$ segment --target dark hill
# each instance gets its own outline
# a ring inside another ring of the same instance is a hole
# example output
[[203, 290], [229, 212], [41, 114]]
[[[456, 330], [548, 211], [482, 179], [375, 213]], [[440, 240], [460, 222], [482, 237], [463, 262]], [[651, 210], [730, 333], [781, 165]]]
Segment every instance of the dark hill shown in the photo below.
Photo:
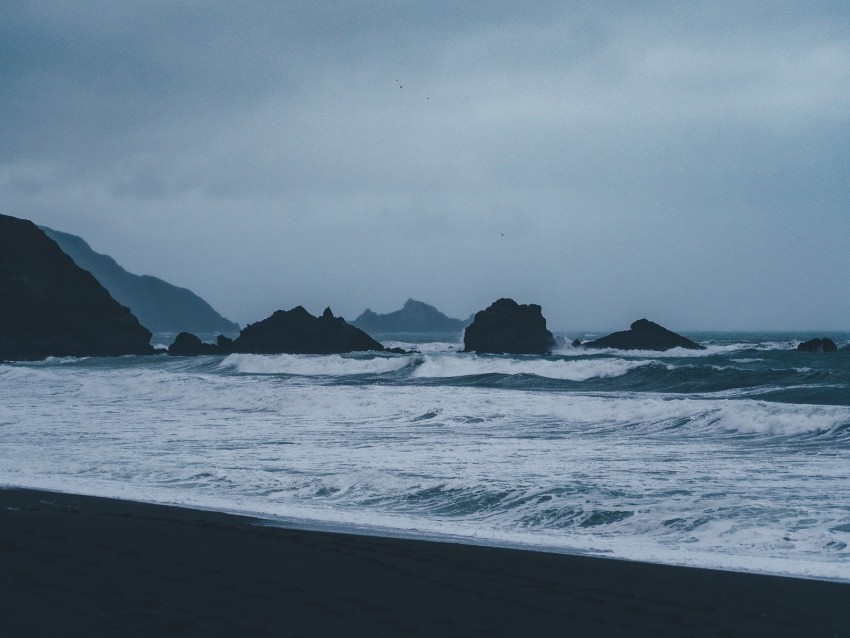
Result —
[[432, 306], [409, 298], [401, 310], [385, 314], [378, 314], [368, 309], [350, 324], [364, 330], [372, 332], [403, 333], [456, 332], [460, 332], [468, 325], [468, 321], [450, 318]]
[[153, 353], [150, 344], [151, 333], [138, 322], [129, 309], [119, 304], [89, 272], [81, 268], [52, 240], [32, 222], [0, 214], [0, 360], [31, 360], [54, 356], [106, 356]]
[[154, 332], [177, 332], [186, 331], [204, 333], [238, 333], [239, 325], [221, 316], [205, 301], [190, 290], [178, 287], [156, 277], [129, 273], [111, 257], [96, 252], [80, 237], [45, 227], [40, 228], [52, 239], [82, 268], [91, 272], [118, 302], [129, 307], [143, 325]]

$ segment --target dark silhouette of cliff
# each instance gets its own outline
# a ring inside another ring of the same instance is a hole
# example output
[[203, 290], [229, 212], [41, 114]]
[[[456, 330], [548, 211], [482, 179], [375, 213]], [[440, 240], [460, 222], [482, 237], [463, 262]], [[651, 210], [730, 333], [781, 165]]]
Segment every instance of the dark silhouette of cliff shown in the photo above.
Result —
[[52, 239], [82, 268], [89, 271], [108, 290], [115, 300], [131, 309], [142, 325], [155, 332], [177, 332], [186, 331], [202, 333], [239, 333], [239, 326], [218, 314], [208, 303], [190, 290], [178, 287], [156, 277], [130, 273], [118, 264], [112, 257], [95, 252], [81, 237], [41, 226], [42, 230]]
[[119, 304], [89, 272], [79, 267], [60, 247], [32, 222], [0, 214], [0, 360], [33, 360], [53, 356], [111, 356], [129, 354], [150, 354], [153, 350], [150, 344], [151, 333], [143, 327], [129, 309]]

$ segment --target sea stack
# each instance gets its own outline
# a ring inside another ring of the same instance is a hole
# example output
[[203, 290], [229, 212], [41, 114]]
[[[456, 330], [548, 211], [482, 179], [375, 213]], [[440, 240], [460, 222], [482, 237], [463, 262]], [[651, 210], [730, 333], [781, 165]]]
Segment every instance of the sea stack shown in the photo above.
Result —
[[121, 304], [128, 307], [143, 325], [154, 332], [189, 332], [238, 334], [239, 325], [224, 318], [204, 300], [190, 290], [176, 286], [159, 278], [147, 275], [138, 275], [128, 272], [111, 257], [96, 252], [80, 237], [41, 226], [42, 230], [80, 267], [90, 272], [109, 292], [112, 297]]
[[837, 352], [838, 350], [837, 346], [834, 341], [825, 337], [823, 338], [816, 338], [800, 343], [795, 350], [802, 352], [825, 353]]
[[34, 360], [54, 356], [107, 356], [152, 354], [151, 334], [128, 309], [114, 300], [103, 286], [87, 271], [82, 269], [32, 222], [0, 214], [0, 360]]
[[186, 332], [181, 332], [177, 336], [174, 342], [168, 348], [167, 354], [174, 356], [188, 356], [211, 355], [218, 354], [221, 352], [219, 344], [211, 344], [202, 342], [196, 335]]
[[616, 332], [596, 340], [581, 344], [586, 348], [607, 348], [623, 350], [636, 350], [663, 351], [675, 348], [681, 348], [695, 350], [704, 350], [704, 347], [647, 319], [641, 319], [631, 323], [630, 330]]
[[464, 335], [464, 352], [471, 352], [501, 354], [547, 354], [553, 349], [555, 342], [553, 335], [546, 327], [546, 321], [542, 314], [541, 306], [536, 304], [519, 304], [511, 298], [501, 298], [485, 309], [476, 313], [472, 323], [466, 329]]
[[232, 352], [263, 354], [327, 354], [363, 351], [385, 351], [384, 347], [361, 330], [346, 323], [342, 317], [335, 317], [328, 307], [320, 317], [313, 316], [300, 305], [288, 311], [278, 310], [266, 319], [245, 327], [232, 345]]

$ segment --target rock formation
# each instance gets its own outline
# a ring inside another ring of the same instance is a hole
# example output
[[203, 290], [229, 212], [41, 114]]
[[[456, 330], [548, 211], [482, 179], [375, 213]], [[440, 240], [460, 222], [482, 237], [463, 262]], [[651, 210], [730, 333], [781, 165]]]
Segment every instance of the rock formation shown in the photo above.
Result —
[[357, 351], [384, 351], [384, 347], [361, 330], [346, 323], [343, 318], [334, 316], [328, 307], [319, 318], [312, 315], [302, 307], [299, 306], [288, 311], [278, 310], [266, 319], [245, 327], [232, 346], [234, 352], [264, 354], [290, 353], [295, 354], [320, 354], [343, 353]]
[[554, 345], [553, 335], [546, 327], [546, 321], [542, 314], [540, 306], [535, 304], [521, 305], [511, 299], [503, 298], [498, 300], [485, 309], [475, 314], [473, 322], [464, 331], [464, 352], [504, 354], [545, 354], [551, 352]]
[[119, 304], [89, 272], [81, 268], [52, 240], [32, 222], [0, 214], [0, 360], [31, 360], [54, 356], [110, 356], [130, 354], [151, 354], [153, 350], [150, 344], [151, 333], [143, 327], [129, 309]]
[[350, 324], [363, 330], [372, 332], [399, 333], [461, 332], [469, 322], [463, 320], [450, 318], [432, 306], [409, 298], [401, 310], [385, 314], [378, 314], [368, 309]]
[[154, 332], [178, 332], [185, 331], [207, 333], [223, 332], [236, 335], [239, 331], [239, 325], [226, 319], [219, 314], [204, 300], [188, 289], [178, 287], [153, 276], [130, 274], [109, 256], [97, 253], [80, 237], [41, 226], [42, 230], [52, 239], [82, 268], [89, 271], [110, 293], [121, 304], [127, 306], [145, 327]]
[[640, 350], [663, 351], [675, 348], [682, 348], [702, 351], [704, 347], [653, 322], [643, 318], [631, 324], [629, 331], [616, 332], [596, 340], [583, 343], [583, 347], [590, 348], [608, 348], [624, 350]]
[[838, 349], [834, 341], [825, 337], [823, 338], [816, 338], [800, 343], [797, 347], [797, 351], [822, 353], [837, 352]]
[[186, 332], [182, 332], [177, 335], [175, 341], [168, 347], [168, 354], [174, 356], [194, 356], [210, 354], [220, 354], [221, 350], [218, 344], [203, 343], [196, 335]]

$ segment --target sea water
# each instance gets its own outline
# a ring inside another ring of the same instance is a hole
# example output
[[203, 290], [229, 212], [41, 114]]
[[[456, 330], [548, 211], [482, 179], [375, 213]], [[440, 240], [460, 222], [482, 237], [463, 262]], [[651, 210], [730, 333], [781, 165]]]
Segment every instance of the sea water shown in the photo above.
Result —
[[[384, 344], [418, 349], [408, 355], [233, 355], [187, 358], [166, 356], [62, 359], [0, 365], [0, 484], [193, 506], [255, 515], [277, 524], [580, 553], [646, 561], [850, 581], [850, 353], [816, 354], [793, 351], [803, 334], [692, 334], [707, 350], [656, 352], [590, 351], [568, 347], [548, 357], [462, 354], [457, 335], [414, 344], [408, 338], [384, 335]], [[830, 335], [841, 345], [850, 342], [850, 334]]]

